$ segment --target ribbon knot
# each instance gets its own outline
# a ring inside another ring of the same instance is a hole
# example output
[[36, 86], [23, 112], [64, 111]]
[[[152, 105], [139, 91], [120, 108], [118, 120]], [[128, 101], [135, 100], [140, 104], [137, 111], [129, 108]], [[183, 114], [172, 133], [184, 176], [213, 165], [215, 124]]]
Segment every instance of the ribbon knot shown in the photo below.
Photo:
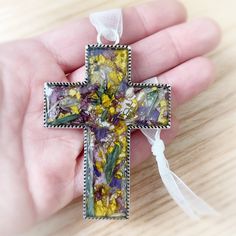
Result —
[[151, 150], [152, 150], [153, 155], [158, 157], [159, 155], [160, 157], [165, 150], [165, 147], [164, 142], [160, 139], [155, 139], [155, 140], [152, 144]]

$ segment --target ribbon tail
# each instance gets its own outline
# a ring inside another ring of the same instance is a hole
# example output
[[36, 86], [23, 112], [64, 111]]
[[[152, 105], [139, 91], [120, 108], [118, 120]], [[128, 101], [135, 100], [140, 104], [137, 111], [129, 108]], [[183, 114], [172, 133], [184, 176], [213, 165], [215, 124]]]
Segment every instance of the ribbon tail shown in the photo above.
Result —
[[176, 174], [169, 169], [169, 166], [164, 154], [159, 153], [158, 158], [156, 155], [156, 158], [158, 165], [159, 172], [162, 180], [167, 190], [173, 199], [186, 214], [191, 218], [195, 220], [199, 220], [202, 216], [213, 215], [217, 215], [217, 212], [205, 202], [194, 193]]
[[185, 197], [186, 201], [187, 200], [197, 216], [201, 217], [202, 216], [211, 216], [209, 215], [215, 216], [220, 214], [203, 200], [199, 197], [182, 181], [176, 174], [171, 171], [171, 173], [175, 180], [178, 187], [181, 191]]
[[218, 213], [211, 207], [194, 193], [176, 174], [170, 170], [169, 164], [164, 154], [165, 146], [163, 142], [160, 137], [160, 131], [158, 128], [157, 130], [153, 129], [152, 130], [142, 129], [143, 134], [145, 135], [149, 142], [152, 146], [152, 152], [156, 159], [157, 164], [158, 168], [162, 181], [170, 195], [173, 199], [186, 214], [191, 218], [195, 220], [199, 220], [202, 216], [213, 215], [218, 215]]

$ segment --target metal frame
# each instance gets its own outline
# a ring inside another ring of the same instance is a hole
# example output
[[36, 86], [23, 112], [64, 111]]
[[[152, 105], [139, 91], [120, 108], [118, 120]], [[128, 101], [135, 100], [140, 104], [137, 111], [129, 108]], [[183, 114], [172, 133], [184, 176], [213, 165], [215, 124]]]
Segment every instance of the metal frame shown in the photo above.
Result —
[[[85, 60], [86, 76], [84, 82], [51, 82], [45, 83], [44, 90], [44, 127], [51, 128], [84, 128], [84, 165], [83, 169], [84, 173], [83, 200], [83, 213], [84, 219], [96, 219], [123, 220], [129, 218], [130, 202], [130, 139], [131, 129], [155, 128], [162, 129], [167, 129], [171, 127], [171, 86], [166, 84], [158, 84], [150, 83], [152, 84], [138, 83], [133, 83], [131, 80], [131, 47], [127, 45], [113, 45], [96, 44], [92, 45], [87, 45], [86, 48]], [[168, 104], [168, 108], [169, 120], [166, 126], [159, 126], [154, 125], [148, 126], [132, 125], [128, 125], [127, 134], [127, 167], [126, 171], [127, 185], [126, 191], [127, 193], [126, 200], [127, 212], [125, 217], [90, 217], [86, 216], [86, 182], [87, 164], [86, 166], [87, 158], [87, 129], [86, 125], [51, 125], [47, 124], [47, 117], [46, 110], [47, 104], [46, 95], [45, 90], [46, 92], [46, 85], [71, 86], [80, 86], [82, 87], [87, 85], [88, 81], [88, 75], [89, 63], [88, 52], [90, 48], [100, 48], [123, 49], [128, 49], [128, 85], [133, 87], [140, 88], [155, 87], [167, 89], [169, 94]]]

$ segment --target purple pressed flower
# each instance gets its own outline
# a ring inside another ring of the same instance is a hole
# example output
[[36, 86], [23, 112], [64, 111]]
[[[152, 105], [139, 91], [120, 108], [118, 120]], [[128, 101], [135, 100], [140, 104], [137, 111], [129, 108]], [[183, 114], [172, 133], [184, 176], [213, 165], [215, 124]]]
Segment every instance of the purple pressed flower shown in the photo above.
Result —
[[99, 86], [98, 84], [93, 84], [88, 87], [88, 91], [91, 92], [98, 90]]
[[164, 117], [168, 117], [168, 111], [165, 111], [163, 115]]
[[105, 50], [98, 48], [96, 49], [89, 50], [89, 57], [94, 56], [96, 56], [104, 53], [102, 52]]
[[115, 114], [112, 118], [112, 122], [114, 125], [118, 125], [120, 118], [119, 120], [119, 115], [121, 114], [117, 113], [119, 114]]
[[122, 161], [117, 165], [116, 166], [114, 170], [114, 172], [117, 172], [120, 168], [121, 170], [122, 165], [124, 165], [124, 160]]
[[102, 199], [102, 195], [100, 191], [96, 191], [98, 192], [95, 192], [95, 197], [97, 200], [101, 200]]
[[141, 106], [139, 107], [137, 113], [138, 111], [138, 114], [142, 116], [142, 115], [146, 115], [148, 111], [148, 108], [143, 106]]
[[141, 120], [143, 121], [139, 120], [136, 122], [136, 125], [141, 126], [147, 126], [148, 124], [146, 120]]
[[86, 112], [82, 110], [80, 116], [81, 118], [82, 116], [83, 122], [82, 123], [84, 124], [90, 120], [90, 115], [86, 113]]
[[127, 89], [128, 89], [128, 85], [126, 81], [122, 81], [121, 83], [118, 92], [119, 90], [120, 94], [124, 95]]
[[115, 177], [113, 177], [111, 183], [110, 182], [110, 187], [115, 187], [117, 189], [121, 189], [122, 179], [118, 179]]
[[116, 200], [116, 201], [119, 206], [120, 211], [121, 210], [125, 210], [124, 204], [124, 200], [120, 197], [119, 196]]
[[80, 94], [83, 95], [88, 93], [89, 91], [88, 87], [86, 86], [84, 86], [80, 88]]
[[102, 174], [98, 171], [96, 166], [94, 166], [94, 172], [96, 176], [100, 177], [101, 175]]
[[88, 97], [84, 97], [80, 103], [80, 107], [85, 110], [86, 110], [86, 109], [88, 106]]
[[57, 102], [61, 92], [60, 93], [60, 89], [59, 91], [55, 89], [55, 91], [54, 89], [50, 97], [50, 101], [52, 105], [56, 103]]
[[100, 140], [100, 141], [106, 138], [106, 137], [108, 133], [108, 128], [104, 127], [102, 128], [94, 128], [94, 132], [96, 139], [96, 140]]
[[168, 100], [169, 100], [170, 96], [169, 97], [169, 93], [166, 92], [165, 95], [165, 99]]
[[150, 120], [155, 121], [157, 121], [159, 117], [160, 113], [159, 111], [155, 109], [153, 112], [152, 111], [149, 117], [150, 117]]
[[115, 56], [114, 50], [105, 50], [103, 54], [106, 58], [112, 60]]
[[48, 118], [55, 119], [57, 117], [59, 113], [59, 109], [56, 107], [52, 108], [48, 113]]
[[94, 174], [94, 184], [99, 185], [106, 183], [105, 174], [103, 173], [101, 173], [100, 176], [95, 176]]

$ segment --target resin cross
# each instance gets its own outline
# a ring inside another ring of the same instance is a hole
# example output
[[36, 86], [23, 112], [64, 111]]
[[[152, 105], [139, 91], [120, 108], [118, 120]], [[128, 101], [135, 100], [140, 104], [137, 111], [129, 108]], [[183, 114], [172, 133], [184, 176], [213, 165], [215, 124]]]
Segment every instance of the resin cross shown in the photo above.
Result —
[[89, 45], [86, 49], [86, 82], [80, 83], [58, 82], [46, 83], [44, 89], [44, 124], [46, 127], [59, 128], [84, 128], [85, 132], [84, 163], [84, 218], [91, 218], [118, 219], [128, 218], [129, 210], [129, 185], [130, 165], [129, 161], [130, 143], [130, 130], [140, 128], [170, 128], [170, 86], [166, 85], [140, 84], [131, 82], [131, 50], [129, 46], [115, 45], [117, 46], [105, 45]]

